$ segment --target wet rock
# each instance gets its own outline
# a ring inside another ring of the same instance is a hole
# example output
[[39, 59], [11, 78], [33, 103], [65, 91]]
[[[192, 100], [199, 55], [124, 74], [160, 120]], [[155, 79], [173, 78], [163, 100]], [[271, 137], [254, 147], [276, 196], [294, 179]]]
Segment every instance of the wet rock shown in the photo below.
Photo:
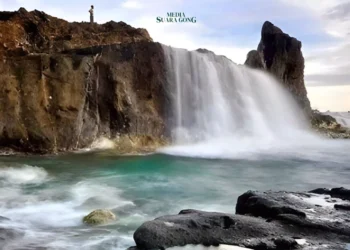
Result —
[[322, 194], [329, 195], [331, 194], [331, 190], [326, 188], [319, 188], [309, 191], [309, 193]]
[[224, 244], [232, 245], [249, 246], [269, 245], [271, 249], [277, 249], [273, 238], [269, 239], [265, 238], [266, 233], [273, 231], [274, 223], [267, 223], [262, 219], [237, 215], [199, 211], [197, 210], [183, 210], [177, 215], [161, 217], [149, 222], [144, 223], [134, 234], [134, 238], [137, 245], [140, 249], [162, 249], [175, 246], [184, 246], [190, 244], [196, 245], [201, 244], [206, 246]]
[[257, 69], [265, 69], [266, 67], [266, 66], [260, 53], [256, 50], [252, 50], [247, 54], [247, 58], [244, 64], [252, 68]]
[[336, 120], [336, 119], [329, 115], [320, 113], [320, 112], [313, 110], [312, 113], [311, 118], [311, 122], [312, 126], [317, 132], [330, 138], [337, 139], [349, 139], [350, 137], [350, 129], [345, 127], [342, 127]]
[[24, 236], [24, 232], [19, 230], [7, 228], [4, 228], [0, 227], [0, 250], [3, 245], [4, 247], [7, 242], [15, 240], [20, 238]]
[[336, 119], [329, 115], [323, 114], [320, 112], [316, 110], [313, 110], [312, 113], [311, 117], [311, 121], [312, 125], [316, 126], [320, 126], [322, 124], [326, 124], [324, 125], [328, 126], [332, 124], [336, 123]]
[[86, 224], [93, 225], [98, 225], [110, 223], [116, 219], [116, 217], [111, 211], [104, 209], [99, 209], [95, 210], [83, 218], [83, 222]]
[[350, 204], [336, 204], [335, 203], [334, 208], [340, 210], [345, 210], [350, 211]]
[[350, 236], [350, 225], [346, 221], [350, 216], [329, 207], [319, 206], [318, 202], [326, 204], [325, 196], [321, 196], [314, 194], [303, 192], [277, 192], [269, 191], [265, 192], [249, 191], [239, 197], [237, 201], [236, 210], [237, 214], [249, 215], [262, 217], [268, 219], [278, 220], [284, 223], [290, 223], [305, 228], [322, 230], [345, 235]]
[[[344, 249], [346, 244], [350, 239], [350, 214], [346, 211], [337, 210], [330, 206], [319, 206], [319, 203], [326, 203], [325, 196], [306, 192], [266, 192], [248, 191], [238, 198], [236, 209], [236, 214], [230, 214], [199, 211], [190, 209], [181, 211], [178, 215], [163, 216], [151, 221], [146, 222], [139, 227], [134, 234], [135, 241], [139, 249], [164, 249], [168, 247], [202, 244], [206, 246], [224, 244], [246, 247], [252, 249]], [[335, 189], [338, 193], [347, 194], [344, 189]], [[321, 193], [328, 191], [319, 189], [313, 191]]]
[[275, 244], [277, 249], [294, 249], [298, 248], [298, 244], [296, 240], [292, 238], [284, 237], [280, 237], [282, 238], [278, 238], [275, 240], [274, 241]]
[[297, 216], [306, 217], [305, 213], [295, 208], [289, 204], [287, 199], [283, 197], [288, 194], [282, 192], [276, 195], [275, 193], [261, 193], [249, 191], [238, 197], [236, 208], [236, 213], [241, 215], [247, 214], [255, 216], [259, 216], [265, 218], [275, 218], [281, 214], [292, 214]]
[[336, 198], [340, 198], [344, 200], [350, 200], [350, 190], [342, 187], [338, 188], [335, 188], [331, 189], [331, 196]]
[[[252, 51], [248, 53], [246, 64], [251, 67], [256, 68], [261, 68], [264, 66], [265, 69], [280, 80], [285, 87], [291, 92], [295, 99], [304, 110], [307, 115], [311, 115], [311, 109], [310, 102], [307, 96], [307, 92], [304, 81], [304, 60], [301, 49], [302, 45], [301, 42], [285, 33], [279, 28], [267, 20], [262, 26], [261, 35], [261, 39], [257, 49], [257, 51]], [[263, 63], [261, 63], [259, 57], [261, 57]]]
[[321, 194], [325, 194], [329, 195], [334, 198], [339, 198], [345, 200], [350, 200], [350, 190], [342, 187], [338, 188], [331, 188], [333, 189], [320, 188], [309, 191], [310, 193]]

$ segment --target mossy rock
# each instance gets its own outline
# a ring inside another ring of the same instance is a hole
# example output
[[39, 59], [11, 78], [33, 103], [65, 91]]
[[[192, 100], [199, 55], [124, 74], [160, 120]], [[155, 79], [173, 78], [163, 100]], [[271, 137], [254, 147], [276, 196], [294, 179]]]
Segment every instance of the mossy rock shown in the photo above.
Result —
[[91, 225], [99, 225], [108, 223], [112, 221], [116, 220], [116, 216], [109, 210], [103, 209], [98, 209], [93, 211], [83, 218], [83, 222], [86, 224]]

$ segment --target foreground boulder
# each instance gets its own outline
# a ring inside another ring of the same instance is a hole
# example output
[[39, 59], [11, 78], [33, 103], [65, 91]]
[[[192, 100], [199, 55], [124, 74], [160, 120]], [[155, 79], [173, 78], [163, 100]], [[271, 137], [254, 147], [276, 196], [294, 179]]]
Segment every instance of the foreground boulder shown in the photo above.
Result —
[[[282, 226], [274, 222], [270, 223], [266, 223], [263, 219], [237, 215], [221, 213], [207, 212], [195, 210], [183, 210], [177, 215], [161, 217], [149, 222], [144, 223], [134, 234], [134, 238], [137, 245], [140, 249], [162, 249], [175, 246], [184, 246], [190, 244], [196, 245], [201, 244], [208, 246], [212, 245], [216, 246], [220, 244], [224, 244], [242, 246], [253, 248], [266, 245], [267, 249], [286, 249], [278, 247], [281, 245], [287, 245], [291, 247], [297, 246], [297, 242], [293, 239], [288, 237], [279, 236], [278, 230], [283, 230]], [[271, 235], [271, 237], [266, 237], [266, 235]]]
[[[217, 245], [222, 244], [233, 245], [255, 249], [345, 249], [346, 245], [350, 240], [350, 215], [347, 209], [349, 205], [347, 201], [325, 195], [306, 192], [257, 192], [249, 191], [238, 198], [235, 215], [231, 214], [199, 211], [195, 210], [183, 210], [177, 215], [164, 216], [151, 221], [146, 222], [138, 228], [134, 234], [135, 241], [139, 249], [162, 249], [175, 246], [182, 246], [190, 244]], [[347, 197], [348, 189], [341, 189], [336, 192], [341, 193], [342, 197]]]
[[99, 209], [95, 210], [83, 218], [83, 222], [86, 224], [93, 225], [98, 225], [110, 223], [116, 219], [116, 217], [111, 211], [104, 209]]

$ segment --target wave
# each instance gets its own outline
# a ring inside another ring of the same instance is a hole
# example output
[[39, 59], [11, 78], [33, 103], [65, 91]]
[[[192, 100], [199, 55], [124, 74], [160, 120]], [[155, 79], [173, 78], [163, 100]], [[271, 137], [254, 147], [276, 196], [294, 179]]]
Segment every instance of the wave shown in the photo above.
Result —
[[25, 165], [21, 167], [4, 167], [0, 168], [0, 180], [3, 182], [10, 184], [39, 184], [44, 182], [47, 181], [48, 177], [48, 173], [42, 168], [34, 166], [26, 165]]

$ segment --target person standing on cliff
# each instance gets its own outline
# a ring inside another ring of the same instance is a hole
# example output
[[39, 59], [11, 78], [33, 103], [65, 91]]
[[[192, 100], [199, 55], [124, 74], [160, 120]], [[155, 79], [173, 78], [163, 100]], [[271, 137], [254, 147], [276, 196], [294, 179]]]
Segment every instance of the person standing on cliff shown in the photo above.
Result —
[[90, 14], [90, 23], [93, 24], [94, 22], [94, 7], [95, 6], [91, 5], [91, 9], [89, 10]]

